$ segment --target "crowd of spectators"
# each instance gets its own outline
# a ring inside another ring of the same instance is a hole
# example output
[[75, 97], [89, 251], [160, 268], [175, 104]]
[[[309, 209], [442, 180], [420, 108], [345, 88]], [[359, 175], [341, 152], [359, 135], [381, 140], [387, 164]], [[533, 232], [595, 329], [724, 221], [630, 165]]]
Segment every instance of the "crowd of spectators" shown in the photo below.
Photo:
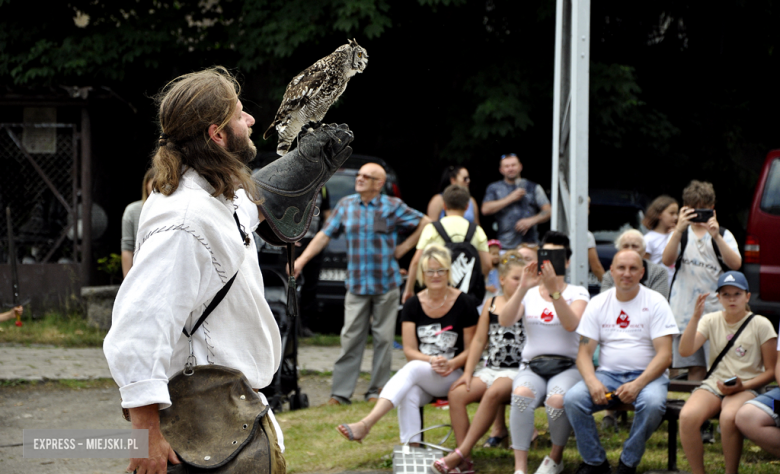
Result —
[[[682, 208], [672, 196], [658, 196], [645, 213], [646, 235], [634, 228], [621, 233], [614, 243], [617, 252], [606, 271], [596, 257], [594, 235], [587, 231], [590, 274], [600, 285], [600, 293], [592, 298], [587, 288], [568, 283], [567, 271], [572, 253], [568, 235], [550, 230], [540, 240], [537, 225], [550, 219], [550, 202], [541, 186], [520, 176], [523, 167], [517, 154], [501, 155], [499, 171], [504, 178], [487, 186], [481, 207], [469, 192], [470, 174], [464, 166], [447, 167], [425, 214], [381, 193], [387, 175], [379, 164], [365, 164], [356, 176], [356, 193], [338, 201], [308, 238], [294, 266], [297, 275], [308, 266], [316, 273], [316, 257], [332, 238], [344, 232], [347, 240], [347, 292], [341, 354], [334, 368], [331, 405], [350, 404], [369, 330], [373, 334], [374, 357], [370, 386], [364, 397], [373, 407], [360, 421], [338, 425], [338, 432], [350, 441], [361, 441], [384, 415], [396, 407], [402, 443], [420, 442], [420, 408], [435, 398], [448, 398], [457, 448], [430, 467], [441, 474], [473, 472], [472, 448], [493, 427], [485, 447], [507, 446], [511, 436], [516, 474], [529, 473], [528, 453], [535, 438], [534, 409], [545, 406], [551, 448], [534, 472], [556, 474], [563, 471], [563, 450], [573, 431], [582, 461], [576, 473], [612, 473], [592, 414], [606, 410], [605, 420], [614, 419], [614, 409], [629, 407], [635, 415], [617, 465], [617, 473], [636, 473], [649, 439], [664, 415], [670, 376], [701, 382], [680, 413], [682, 445], [693, 473], [704, 473], [703, 442], [713, 439], [708, 420], [718, 415], [726, 474], [737, 473], [744, 436], [780, 458], [780, 419], [775, 405], [780, 398], [780, 388], [764, 394], [766, 387], [780, 375], [777, 334], [769, 320], [750, 311], [748, 282], [738, 270], [743, 263], [733, 234], [718, 224], [713, 185], [694, 180], [682, 191]], [[407, 364], [391, 377], [390, 359], [398, 300], [403, 302], [401, 330]], [[495, 216], [498, 238], [491, 240], [479, 224], [480, 213]], [[143, 201], [129, 205], [125, 217], [129, 236], [142, 206]], [[132, 265], [133, 243], [123, 237], [123, 264], [126, 273]], [[398, 259], [416, 247], [403, 285]], [[480, 291], [468, 282], [475, 275], [485, 282]], [[466, 406], [479, 402], [479, 407], [470, 421]], [[398, 231], [404, 229], [412, 235], [399, 243]], [[505, 407], [511, 407], [507, 427]], [[145, 199], [149, 176], [143, 186]]]
[[[499, 171], [504, 178], [488, 186], [480, 209], [483, 215], [496, 215], [497, 239], [489, 240], [481, 227], [466, 240], [469, 223], [479, 223], [479, 213], [468, 191], [468, 169], [452, 166], [444, 172], [440, 189], [428, 206], [428, 218], [442, 223], [453, 242], [470, 243], [476, 250], [472, 268], [483, 270], [487, 292], [485, 299], [471, 298], [467, 290], [453, 286], [452, 244], [442, 239], [433, 222], [424, 224], [409, 271], [411, 279], [405, 289], [402, 317], [403, 349], [409, 362], [385, 384], [372, 411], [360, 421], [338, 425], [338, 432], [350, 441], [361, 441], [380, 418], [397, 406], [401, 442], [419, 442], [419, 408], [438, 396], [448, 398], [457, 448], [430, 467], [441, 474], [474, 472], [471, 450], [493, 425], [486, 447], [504, 445], [510, 437], [515, 459], [515, 474], [529, 473], [528, 454], [535, 436], [534, 409], [545, 406], [551, 447], [535, 472], [556, 474], [563, 471], [563, 449], [573, 431], [582, 461], [576, 473], [612, 473], [592, 414], [601, 411], [627, 408], [635, 413], [616, 468], [619, 473], [636, 473], [650, 437], [663, 419], [671, 374], [702, 382], [680, 412], [682, 445], [693, 473], [704, 473], [702, 428], [708, 419], [718, 416], [727, 474], [737, 472], [744, 437], [748, 437], [772, 454], [780, 455], [780, 420], [774, 408], [780, 389], [763, 393], [779, 372], [777, 334], [767, 318], [750, 313], [748, 282], [738, 270], [742, 260], [732, 233], [718, 224], [713, 185], [694, 180], [682, 192], [682, 209], [672, 197], [660, 196], [648, 207], [644, 224], [651, 230], [645, 235], [633, 229], [621, 233], [614, 243], [617, 251], [608, 269], [590, 264], [602, 291], [592, 298], [587, 289], [566, 282], [571, 252], [568, 235], [550, 230], [540, 241], [537, 225], [549, 219], [550, 204], [541, 186], [519, 176], [523, 166], [515, 154], [501, 156]], [[479, 406], [471, 421], [465, 406], [478, 402]], [[510, 406], [508, 430], [503, 408]]]

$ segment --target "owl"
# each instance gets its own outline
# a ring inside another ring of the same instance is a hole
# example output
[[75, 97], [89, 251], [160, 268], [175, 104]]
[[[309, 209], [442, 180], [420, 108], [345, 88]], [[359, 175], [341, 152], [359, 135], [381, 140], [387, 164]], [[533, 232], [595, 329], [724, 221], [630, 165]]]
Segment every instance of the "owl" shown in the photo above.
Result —
[[316, 123], [321, 122], [331, 105], [340, 97], [352, 76], [365, 70], [368, 60], [368, 52], [353, 39], [329, 55], [321, 59], [294, 77], [287, 87], [281, 104], [272, 123], [264, 133], [263, 138], [268, 139], [275, 129], [279, 136], [277, 151], [279, 155], [285, 154], [303, 126], [311, 122]]

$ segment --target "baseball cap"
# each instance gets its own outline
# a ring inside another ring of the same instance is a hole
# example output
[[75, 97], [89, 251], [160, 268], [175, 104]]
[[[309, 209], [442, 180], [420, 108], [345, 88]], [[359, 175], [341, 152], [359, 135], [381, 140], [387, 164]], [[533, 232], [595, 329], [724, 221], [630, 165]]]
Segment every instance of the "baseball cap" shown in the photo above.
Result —
[[717, 287], [718, 291], [724, 286], [733, 286], [741, 289], [745, 291], [749, 291], [748, 283], [744, 274], [738, 271], [730, 271], [723, 274], [719, 277]]
[[487, 244], [488, 247], [493, 246], [498, 246], [499, 249], [503, 248], [499, 240], [495, 239], [492, 239], [488, 241]]

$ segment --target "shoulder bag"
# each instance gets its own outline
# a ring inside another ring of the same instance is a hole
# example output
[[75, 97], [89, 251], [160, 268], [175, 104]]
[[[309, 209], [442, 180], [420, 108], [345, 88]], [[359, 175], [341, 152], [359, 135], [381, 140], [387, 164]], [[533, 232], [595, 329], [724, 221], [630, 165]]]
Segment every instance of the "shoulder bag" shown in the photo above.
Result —
[[708, 379], [714, 372], [718, 365], [732, 347], [739, 336], [755, 315], [751, 312], [750, 314], [734, 335], [727, 343], [723, 350], [719, 354], [708, 371], [704, 379]]

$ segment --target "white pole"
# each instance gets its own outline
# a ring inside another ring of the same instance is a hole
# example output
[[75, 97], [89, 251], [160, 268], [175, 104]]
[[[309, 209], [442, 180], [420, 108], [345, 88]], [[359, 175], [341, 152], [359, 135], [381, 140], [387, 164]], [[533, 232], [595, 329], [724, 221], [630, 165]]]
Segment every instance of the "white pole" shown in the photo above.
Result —
[[572, 96], [571, 107], [570, 162], [570, 176], [569, 185], [570, 189], [568, 222], [573, 254], [571, 265], [571, 283], [587, 287], [588, 260], [587, 255], [587, 239], [588, 221], [587, 210], [588, 188], [588, 137], [589, 129], [588, 116], [589, 112], [590, 14], [590, 0], [573, 0], [572, 16], [571, 67], [572, 78], [571, 82]]

